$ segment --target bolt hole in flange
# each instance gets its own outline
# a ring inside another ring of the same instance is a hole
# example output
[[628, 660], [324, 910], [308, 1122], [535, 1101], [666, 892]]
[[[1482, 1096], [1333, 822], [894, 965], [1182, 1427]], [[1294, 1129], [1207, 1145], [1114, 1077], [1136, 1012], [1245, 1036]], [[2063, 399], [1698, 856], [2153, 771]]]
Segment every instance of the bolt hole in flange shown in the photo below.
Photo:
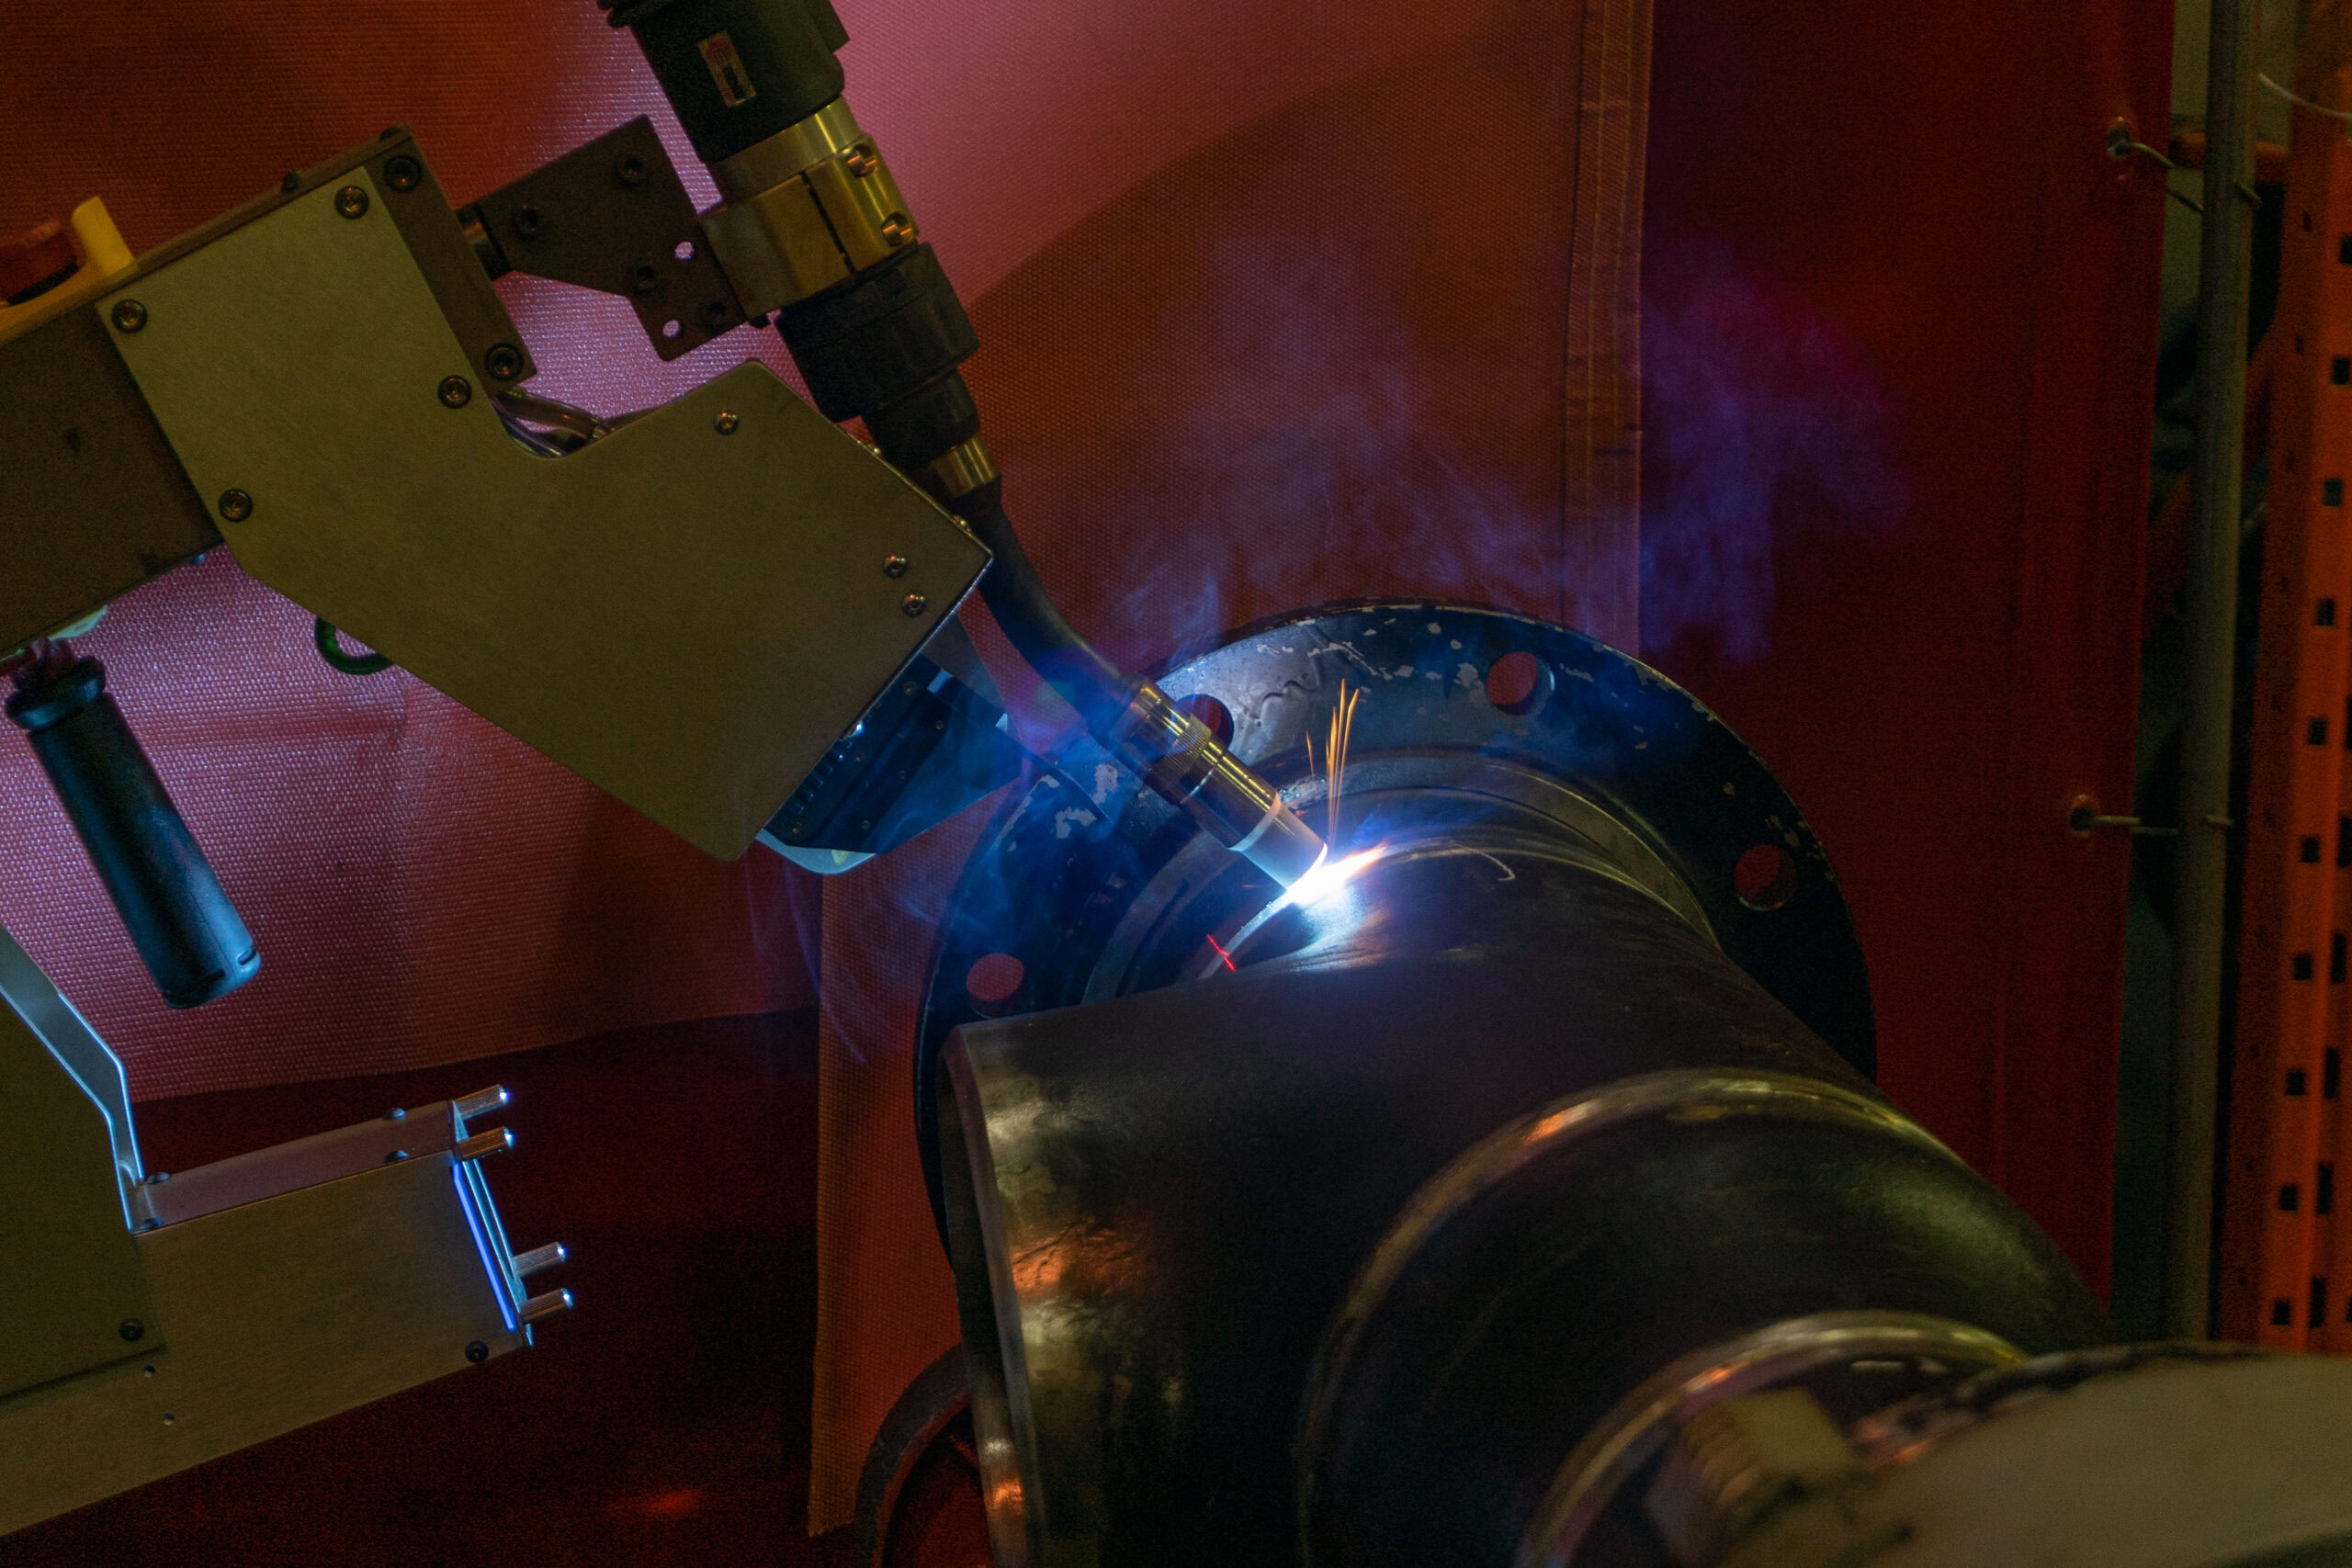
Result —
[[971, 963], [965, 978], [965, 988], [975, 1010], [986, 1017], [999, 1017], [1016, 1010], [1026, 979], [1026, 967], [1021, 959], [1012, 953], [998, 952], [986, 954]]
[[1484, 684], [1489, 703], [1498, 710], [1513, 717], [1528, 718], [1541, 710], [1551, 698], [1556, 682], [1550, 666], [1526, 650], [1513, 650], [1495, 661], [1488, 669]]
[[[1323, 829], [1319, 768], [1340, 687], [1359, 693], [1340, 838], [1358, 848], [1417, 835], [1423, 807], [1441, 818], [1457, 807], [1499, 826], [1525, 818], [1542, 834], [1565, 822], [1626, 866], [1651, 861], [1680, 878], [1697, 923], [1759, 985], [1866, 1075], [1874, 1053], [1867, 974], [1843, 896], [1804, 817], [1758, 757], [1708, 709], [1659, 673], [1582, 634], [1504, 612], [1421, 599], [1329, 605], [1248, 626], [1159, 676], [1170, 695], [1214, 697], [1236, 722], [1232, 748]], [[1224, 946], [1272, 897], [1263, 879], [1199, 839], [1178, 811], [1147, 793], [1074, 801], [1110, 761], [1080, 749], [1064, 770], [1010, 795], [977, 847], [948, 902], [922, 1019], [917, 1068], [918, 1127], [931, 1127], [937, 1109], [935, 1055], [956, 1026], [1204, 979], [1226, 973], [1204, 932]], [[978, 959], [1001, 953], [1025, 965], [1017, 995], [985, 1010], [967, 982]], [[1287, 927], [1277, 916], [1254, 934], [1243, 968], [1281, 950]], [[925, 1142], [926, 1179], [940, 1204], [936, 1143]], [[1345, 935], [1348, 914], [1335, 906], [1314, 923]], [[1308, 772], [1304, 740], [1312, 735], [1318, 766]]]
[[1220, 746], [1230, 746], [1235, 733], [1235, 718], [1227, 705], [1215, 696], [1205, 694], [1197, 694], [1182, 699], [1176, 705], [1180, 710], [1201, 722]]
[[1763, 913], [1782, 908], [1795, 893], [1798, 876], [1795, 860], [1778, 844], [1759, 843], [1746, 851], [1733, 867], [1734, 892], [1743, 905]]

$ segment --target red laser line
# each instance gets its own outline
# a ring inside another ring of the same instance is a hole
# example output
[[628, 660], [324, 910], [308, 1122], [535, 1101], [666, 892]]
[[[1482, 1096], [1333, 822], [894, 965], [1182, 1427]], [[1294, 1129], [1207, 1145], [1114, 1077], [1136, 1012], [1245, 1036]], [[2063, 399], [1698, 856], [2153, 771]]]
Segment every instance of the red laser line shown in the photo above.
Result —
[[1205, 939], [1210, 946], [1216, 951], [1228, 970], [1238, 972], [1230, 954], [1216, 941], [1213, 935], [1208, 935]]

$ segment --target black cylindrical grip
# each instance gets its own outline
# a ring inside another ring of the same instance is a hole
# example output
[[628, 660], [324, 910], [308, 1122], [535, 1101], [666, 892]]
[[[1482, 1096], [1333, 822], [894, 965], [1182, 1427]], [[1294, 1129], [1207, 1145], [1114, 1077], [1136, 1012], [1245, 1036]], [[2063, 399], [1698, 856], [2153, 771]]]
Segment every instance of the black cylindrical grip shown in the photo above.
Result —
[[936, 381], [975, 353], [978, 342], [970, 322], [930, 244], [918, 243], [829, 292], [777, 311], [776, 325], [808, 388], [811, 400], [828, 419], [839, 422], [887, 408]]
[[53, 677], [19, 692], [6, 705], [8, 716], [22, 728], [160, 992], [174, 1008], [191, 1008], [224, 996], [249, 979], [260, 967], [256, 946], [105, 686], [103, 665], [82, 658]]

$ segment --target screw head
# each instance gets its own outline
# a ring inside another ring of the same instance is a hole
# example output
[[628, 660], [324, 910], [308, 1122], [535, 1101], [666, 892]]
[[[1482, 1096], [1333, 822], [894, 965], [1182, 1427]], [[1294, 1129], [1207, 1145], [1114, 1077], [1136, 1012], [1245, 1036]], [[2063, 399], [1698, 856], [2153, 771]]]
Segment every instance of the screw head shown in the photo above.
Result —
[[879, 162], [875, 149], [869, 144], [860, 143], [852, 147], [843, 156], [843, 164], [854, 176], [863, 178], [869, 175], [878, 167]]
[[469, 382], [463, 377], [452, 375], [444, 378], [439, 384], [437, 393], [439, 400], [444, 405], [452, 409], [463, 408], [471, 400], [472, 389]]
[[468, 1343], [463, 1353], [469, 1363], [479, 1364], [485, 1362], [489, 1357], [489, 1348], [485, 1342], [477, 1340]]
[[914, 239], [916, 231], [912, 219], [903, 212], [891, 214], [881, 226], [880, 232], [886, 243], [894, 247], [902, 246]]
[[384, 169], [385, 183], [396, 191], [405, 192], [415, 188], [421, 182], [423, 170], [418, 159], [402, 153], [388, 161]]
[[701, 310], [701, 315], [706, 327], [714, 333], [722, 331], [727, 327], [733, 313], [723, 300], [714, 299], [706, 302]]
[[288, 171], [281, 176], [279, 187], [282, 193], [291, 194], [300, 190], [301, 184], [301, 175], [296, 171]]
[[254, 505], [251, 495], [242, 489], [231, 488], [223, 491], [218, 499], [217, 509], [220, 515], [227, 521], [238, 522], [247, 519], [252, 513]]
[[523, 367], [523, 357], [518, 348], [512, 344], [503, 343], [492, 345], [484, 355], [484, 368], [494, 380], [510, 381], [518, 376]]
[[920, 617], [927, 609], [927, 596], [920, 592], [910, 592], [901, 602], [901, 612], [910, 618]]
[[122, 1340], [134, 1343], [143, 1337], [145, 1331], [143, 1322], [135, 1318], [125, 1318], [119, 1325], [118, 1333]]
[[370, 205], [368, 193], [356, 184], [347, 184], [338, 190], [334, 198], [335, 210], [346, 220], [356, 220], [365, 215]]
[[534, 241], [540, 233], [543, 221], [542, 215], [537, 208], [526, 206], [518, 209], [512, 217], [512, 228], [518, 238], [526, 242]]
[[628, 276], [631, 292], [640, 297], [650, 295], [660, 284], [658, 271], [650, 264], [640, 263], [631, 268]]
[[118, 330], [127, 333], [139, 332], [147, 323], [148, 312], [144, 304], [134, 299], [125, 299], [117, 302], [111, 312], [111, 319]]
[[910, 565], [908, 558], [896, 554], [887, 557], [883, 566], [884, 574], [888, 578], [897, 579], [904, 576]]
[[732, 412], [722, 412], [714, 419], [713, 427], [718, 434], [727, 435], [733, 434], [740, 426], [740, 417]]
[[628, 152], [621, 155], [616, 162], [614, 168], [615, 177], [621, 186], [633, 188], [641, 185], [647, 176], [647, 169], [643, 159], [636, 153]]

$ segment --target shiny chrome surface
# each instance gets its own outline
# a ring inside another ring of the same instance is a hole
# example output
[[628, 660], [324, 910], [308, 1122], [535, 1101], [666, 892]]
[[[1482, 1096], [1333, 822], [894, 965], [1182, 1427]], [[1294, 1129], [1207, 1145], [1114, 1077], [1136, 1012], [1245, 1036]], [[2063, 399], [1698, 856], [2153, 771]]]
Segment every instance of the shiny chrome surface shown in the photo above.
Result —
[[2246, 1354], [2233, 1347], [2177, 1345], [2112, 1348], [1984, 1372], [1917, 1404], [1967, 1412], [1967, 1417], [1892, 1459], [1881, 1454], [1867, 1489], [1795, 1503], [1764, 1517], [1717, 1560], [1717, 1568], [1759, 1568], [1866, 1562], [1872, 1568], [2008, 1568], [2021, 1564], [2097, 1564], [2100, 1568], [2340, 1568], [2352, 1559], [2352, 1485], [2346, 1482], [2345, 1454], [2352, 1450], [2352, 1363], [2338, 1358]]
[[0, 1399], [0, 1534], [512, 1350], [527, 1341], [503, 1278], [484, 1251], [482, 1215], [447, 1151], [141, 1233], [132, 1239], [154, 1297], [147, 1331], [108, 1366]]
[[1889, 1359], [1932, 1363], [1931, 1375], [1959, 1374], [2019, 1363], [2024, 1354], [2000, 1337], [1972, 1326], [1925, 1314], [1843, 1311], [1775, 1323], [1719, 1345], [1702, 1348], [1665, 1367], [1623, 1399], [1564, 1461], [1521, 1545], [1514, 1568], [1574, 1568], [1577, 1550], [1598, 1514], [1613, 1501], [1624, 1482], [1660, 1452], [1679, 1423], [1722, 1401], [1788, 1383], [1819, 1369]]

